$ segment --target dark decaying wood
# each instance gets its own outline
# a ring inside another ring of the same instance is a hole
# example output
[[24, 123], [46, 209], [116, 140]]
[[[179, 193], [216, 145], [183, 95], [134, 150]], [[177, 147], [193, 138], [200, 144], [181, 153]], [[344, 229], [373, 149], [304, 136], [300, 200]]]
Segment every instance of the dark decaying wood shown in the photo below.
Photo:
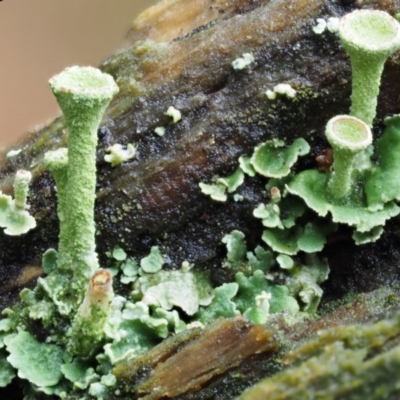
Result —
[[[102, 263], [106, 262], [104, 253], [118, 245], [132, 256], [141, 257], [156, 243], [167, 258], [167, 267], [177, 268], [185, 259], [198, 267], [212, 269], [216, 282], [224, 280], [223, 274], [218, 267], [225, 254], [220, 238], [235, 228], [244, 231], [250, 249], [259, 243], [262, 227], [259, 221], [252, 217], [252, 211], [262, 200], [263, 180], [249, 180], [237, 190], [246, 201], [218, 203], [201, 194], [198, 182], [209, 182], [214, 176], [226, 176], [236, 168], [239, 156], [250, 154], [255, 145], [266, 139], [281, 138], [289, 144], [296, 138], [305, 137], [312, 147], [311, 154], [299, 163], [301, 168], [317, 166], [316, 158], [328, 147], [323, 134], [326, 121], [336, 114], [348, 112], [351, 78], [349, 61], [334, 34], [315, 35], [311, 29], [316, 19], [342, 15], [356, 8], [376, 8], [394, 14], [399, 11], [398, 0], [341, 1], [337, 0], [165, 0], [141, 15], [134, 23], [127, 37], [127, 45], [105, 61], [100, 68], [114, 76], [121, 90], [110, 106], [99, 130], [97, 201], [96, 207], [97, 243]], [[39, 274], [41, 254], [48, 248], [57, 246], [58, 227], [54, 183], [48, 172], [43, 169], [42, 160], [45, 152], [65, 145], [67, 135], [62, 117], [48, 126], [30, 133], [12, 149], [23, 149], [16, 157], [0, 159], [0, 188], [10, 194], [14, 173], [21, 168], [30, 169], [34, 175], [30, 204], [38, 225], [36, 229], [21, 237], [8, 237], [1, 232], [0, 271], [2, 278], [0, 306], [9, 305], [19, 288], [28, 284]], [[399, 220], [390, 222], [383, 237], [375, 244], [355, 247], [343, 231], [343, 237], [334, 238], [325, 250], [332, 272], [325, 289], [327, 298], [339, 298], [350, 290], [365, 292], [383, 285], [392, 287], [398, 282], [400, 261], [399, 240]], [[378, 109], [378, 117], [400, 112], [400, 56], [398, 52], [386, 63]], [[114, 143], [139, 145], [135, 159], [113, 168], [103, 160], [107, 148]], [[279, 83], [289, 83], [298, 91], [295, 100], [282, 98], [272, 103], [266, 97], [264, 92]], [[255, 61], [250, 68], [241, 71], [232, 69], [231, 61], [248, 52], [254, 53]], [[165, 113], [171, 104], [182, 112], [182, 121], [172, 125]], [[357, 321], [357, 310], [351, 318], [346, 313], [337, 323]], [[302, 327], [295, 331], [302, 337], [316, 330]], [[166, 134], [162, 137], [155, 135], [154, 128], [166, 126]]]

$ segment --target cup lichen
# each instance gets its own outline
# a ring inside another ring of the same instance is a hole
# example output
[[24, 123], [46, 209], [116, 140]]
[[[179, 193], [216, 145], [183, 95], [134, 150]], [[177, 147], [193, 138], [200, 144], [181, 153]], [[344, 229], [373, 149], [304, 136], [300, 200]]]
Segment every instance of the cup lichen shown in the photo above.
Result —
[[334, 160], [332, 176], [328, 184], [330, 192], [334, 197], [339, 198], [345, 196], [349, 192], [352, 185], [352, 180], [353, 166], [358, 154], [366, 149], [372, 142], [372, 135], [371, 131], [366, 123], [359, 119], [351, 116], [339, 115], [331, 119], [326, 126], [326, 136], [333, 149]]
[[64, 226], [67, 232], [62, 232], [61, 236], [66, 236], [65, 245], [61, 251], [66, 252], [60, 256], [57, 268], [61, 270], [72, 270], [74, 275], [74, 288], [80, 292], [77, 297], [81, 300], [91, 275], [99, 268], [95, 246], [94, 203], [95, 199], [97, 131], [103, 115], [113, 96], [118, 92], [118, 88], [111, 76], [91, 67], [70, 67], [52, 78], [49, 82], [52, 90], [63, 112], [68, 129], [68, 155], [67, 178], [65, 190], [65, 217], [69, 222]]
[[398, 49], [400, 48], [400, 25], [398, 21], [385, 12], [376, 10], [356, 10], [342, 17], [339, 29], [339, 35], [343, 46], [351, 58], [352, 72], [352, 93], [351, 98], [352, 102], [350, 114], [362, 120], [371, 127], [375, 116], [381, 76], [386, 59]]
[[97, 348], [104, 336], [104, 326], [106, 322], [114, 295], [112, 284], [112, 277], [110, 272], [101, 268], [95, 272], [91, 278], [83, 301], [80, 306], [72, 323], [69, 342], [67, 347], [71, 354], [78, 354], [81, 356], [86, 357], [93, 353]]
[[33, 216], [30, 215], [28, 211], [27, 200], [29, 188], [29, 184], [32, 178], [32, 174], [28, 171], [24, 170], [19, 170], [16, 174], [13, 187], [14, 189], [14, 199], [10, 196], [0, 192], [0, 227], [5, 228], [4, 232], [8, 235], [15, 236], [23, 234], [36, 227], [36, 222]]

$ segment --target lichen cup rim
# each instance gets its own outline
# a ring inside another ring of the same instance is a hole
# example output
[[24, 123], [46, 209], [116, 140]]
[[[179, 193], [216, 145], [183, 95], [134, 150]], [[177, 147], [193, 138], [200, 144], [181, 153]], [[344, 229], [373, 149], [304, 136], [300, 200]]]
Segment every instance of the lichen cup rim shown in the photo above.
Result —
[[[334, 148], [339, 147], [343, 150], [356, 153], [362, 150], [367, 148], [372, 142], [372, 134], [371, 130], [367, 124], [363, 121], [353, 116], [347, 115], [339, 115], [330, 119], [327, 124], [326, 129], [326, 135], [329, 142]], [[357, 134], [360, 133], [361, 140], [351, 140], [347, 139], [339, 132], [335, 128], [337, 124], [345, 122], [348, 124], [354, 124], [355, 128], [361, 128]]]
[[96, 68], [90, 67], [91, 66], [85, 67], [72, 66], [67, 68], [60, 73], [52, 77], [49, 81], [50, 86], [55, 93], [61, 93], [96, 98], [107, 98], [111, 97], [118, 92], [118, 87], [111, 75], [102, 72]]
[[[397, 20], [387, 13], [379, 10], [356, 10], [343, 16], [340, 21], [339, 32], [340, 37], [346, 42], [346, 48], [351, 47], [358, 51], [362, 51], [374, 53], [392, 54], [393, 48], [400, 45], [400, 25]], [[355, 24], [360, 19], [365, 21], [368, 17], [369, 21], [368, 25], [363, 27], [364, 22], [355, 29]], [[380, 29], [385, 22], [386, 32], [380, 32], [374, 28], [378, 28], [378, 19], [381, 24]], [[370, 34], [374, 32], [380, 36], [375, 38]]]

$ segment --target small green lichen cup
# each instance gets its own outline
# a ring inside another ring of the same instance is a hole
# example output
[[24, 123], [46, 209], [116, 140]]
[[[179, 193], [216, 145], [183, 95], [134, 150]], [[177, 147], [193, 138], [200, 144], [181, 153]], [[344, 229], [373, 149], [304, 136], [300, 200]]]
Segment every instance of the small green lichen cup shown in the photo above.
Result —
[[344, 197], [349, 193], [352, 183], [351, 178], [355, 159], [358, 154], [366, 149], [372, 142], [372, 133], [368, 125], [361, 120], [352, 116], [344, 115], [339, 115], [331, 119], [326, 126], [326, 136], [334, 151], [334, 159], [332, 176], [328, 183], [328, 187], [333, 197], [338, 198]]

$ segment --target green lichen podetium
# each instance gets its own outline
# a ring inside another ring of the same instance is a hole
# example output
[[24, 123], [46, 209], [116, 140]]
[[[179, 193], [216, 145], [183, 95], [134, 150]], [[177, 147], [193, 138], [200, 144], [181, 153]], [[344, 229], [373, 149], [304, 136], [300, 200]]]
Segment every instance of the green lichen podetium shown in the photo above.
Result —
[[371, 127], [375, 116], [381, 76], [386, 59], [400, 47], [400, 25], [395, 19], [385, 12], [374, 10], [358, 10], [344, 16], [341, 20], [340, 24], [339, 33], [343, 46], [351, 58], [352, 72], [352, 93], [351, 97], [352, 103], [350, 114], [362, 120]]
[[68, 150], [65, 148], [60, 148], [56, 150], [47, 152], [44, 157], [44, 165], [51, 173], [56, 183], [57, 193], [57, 214], [60, 226], [60, 234], [58, 246], [58, 257], [57, 255], [58, 264], [62, 265], [66, 265], [67, 262], [62, 260], [62, 257], [66, 257], [68, 253], [69, 239], [67, 234], [68, 230], [67, 225], [68, 223], [67, 214], [67, 186], [68, 178], [67, 180], [68, 162]]
[[0, 227], [5, 228], [4, 232], [8, 235], [14, 236], [23, 234], [27, 232], [31, 229], [35, 228], [36, 222], [33, 216], [31, 216], [27, 210], [28, 185], [32, 177], [30, 171], [20, 170], [16, 174], [14, 184], [14, 199], [10, 196], [0, 192]]
[[110, 309], [112, 300], [114, 296], [112, 285], [112, 278], [110, 272], [106, 270], [100, 269], [94, 273], [90, 280], [84, 299], [78, 310], [73, 322], [68, 345], [68, 349], [70, 353], [84, 357], [88, 356], [98, 349], [100, 343], [104, 336], [104, 328]]
[[65, 194], [65, 203], [64, 218], [69, 221], [60, 234], [60, 242], [66, 244], [62, 249], [57, 266], [59, 270], [73, 271], [73, 291], [77, 292], [77, 297], [81, 300], [91, 275], [99, 268], [95, 245], [94, 205], [95, 197], [97, 131], [103, 115], [113, 96], [118, 92], [118, 88], [111, 76], [91, 67], [76, 67], [67, 68], [67, 69], [50, 79], [50, 86], [63, 112], [68, 130], [68, 159], [67, 178]]
[[343, 197], [349, 193], [352, 185], [352, 176], [354, 163], [358, 154], [366, 149], [372, 142], [372, 135], [371, 131], [366, 123], [359, 119], [354, 117], [344, 115], [340, 115], [331, 119], [328, 123], [326, 129], [326, 136], [334, 151], [334, 157], [333, 172], [328, 185], [330, 192], [334, 197], [339, 198]]

